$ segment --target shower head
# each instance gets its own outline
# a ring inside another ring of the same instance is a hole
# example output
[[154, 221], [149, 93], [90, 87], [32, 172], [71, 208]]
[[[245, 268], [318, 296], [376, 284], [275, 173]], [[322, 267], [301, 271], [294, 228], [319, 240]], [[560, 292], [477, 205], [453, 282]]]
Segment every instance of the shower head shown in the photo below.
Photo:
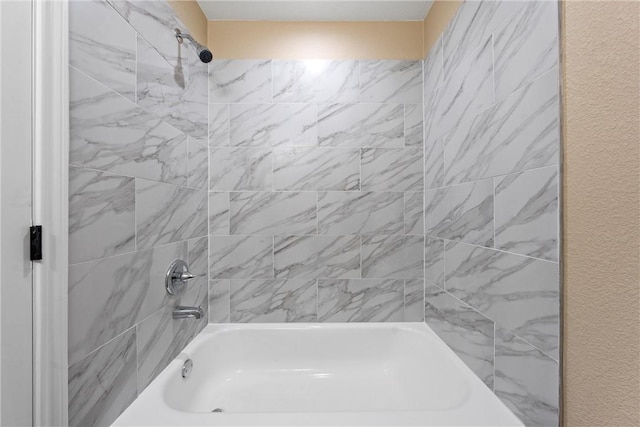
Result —
[[175, 31], [176, 35], [176, 39], [177, 39], [179, 43], [183, 43], [184, 39], [189, 40], [195, 47], [197, 52], [200, 59], [203, 63], [209, 63], [213, 59], [213, 55], [211, 51], [205, 46], [196, 41], [192, 36], [186, 33], [182, 33], [180, 29], [176, 28]]

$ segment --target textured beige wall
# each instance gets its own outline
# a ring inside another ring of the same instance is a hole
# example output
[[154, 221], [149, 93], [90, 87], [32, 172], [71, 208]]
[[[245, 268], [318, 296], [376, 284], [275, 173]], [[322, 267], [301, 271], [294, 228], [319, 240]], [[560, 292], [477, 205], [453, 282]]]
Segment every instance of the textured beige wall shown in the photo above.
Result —
[[204, 44], [207, 42], [207, 19], [198, 4], [195, 0], [169, 0], [170, 3], [177, 15], [187, 27], [191, 35], [193, 35], [195, 39]]
[[569, 1], [563, 4], [564, 122], [564, 418], [566, 426], [640, 426], [640, 359], [639, 271], [640, 101], [640, 36], [639, 32], [640, 2], [605, 2]]
[[208, 21], [208, 45], [213, 50], [215, 58], [239, 59], [423, 59], [422, 39], [422, 22], [285, 22], [263, 21]]
[[434, 1], [427, 15], [424, 20], [423, 27], [423, 58], [429, 52], [444, 30], [455, 14], [462, 3], [462, 0], [434, 0]]

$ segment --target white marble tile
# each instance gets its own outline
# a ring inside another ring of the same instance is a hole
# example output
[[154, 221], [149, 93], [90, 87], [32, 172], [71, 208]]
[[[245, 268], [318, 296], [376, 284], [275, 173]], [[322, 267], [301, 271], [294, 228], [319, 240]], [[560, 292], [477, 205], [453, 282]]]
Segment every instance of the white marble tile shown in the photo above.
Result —
[[272, 101], [272, 92], [271, 61], [265, 60], [213, 60], [209, 65], [209, 103], [237, 103], [241, 102], [258, 103]]
[[69, 2], [69, 63], [123, 96], [134, 102], [136, 98], [136, 32], [107, 2], [94, 0], [88, 1], [74, 0]]
[[189, 282], [189, 288], [193, 289], [197, 288], [206, 290], [208, 279], [208, 236], [187, 240], [187, 262], [189, 267], [189, 271], [194, 274], [200, 276], [193, 279]]
[[176, 259], [187, 259], [187, 242], [182, 242], [154, 248], [73, 265], [69, 269], [69, 328], [68, 332], [69, 364], [73, 364], [91, 352], [169, 303], [170, 299], [163, 285], [167, 267]]
[[362, 182], [361, 186], [363, 191], [421, 191], [423, 187], [422, 149], [416, 148], [385, 149], [375, 148], [368, 148], [361, 151], [361, 166]]
[[133, 251], [135, 247], [135, 188], [134, 179], [82, 168], [70, 167], [69, 172], [69, 263], [73, 264], [112, 255]]
[[466, 0], [461, 5], [443, 33], [444, 67], [445, 75], [449, 74], [453, 68], [467, 57], [486, 40], [489, 35], [502, 23], [513, 16], [526, 2], [506, 0], [482, 1]]
[[404, 315], [403, 320], [406, 322], [424, 322], [424, 307], [425, 309], [424, 297], [425, 283], [423, 279], [411, 279], [407, 280], [404, 280]]
[[70, 164], [106, 171], [113, 173], [182, 185], [186, 184], [187, 160], [187, 142], [184, 134], [121, 96], [98, 83], [72, 67], [70, 73]]
[[424, 185], [427, 190], [444, 186], [445, 171], [444, 150], [444, 142], [442, 138], [437, 138], [435, 139], [426, 140], [424, 154]]
[[229, 104], [209, 104], [209, 135], [208, 142], [210, 147], [226, 147], [230, 145], [230, 108]]
[[532, 81], [551, 69], [558, 66], [559, 61], [558, 12], [558, 1], [526, 1], [520, 6], [518, 12], [510, 19], [504, 22], [494, 33], [494, 47], [496, 99], [503, 99], [515, 90]]
[[209, 235], [230, 235], [230, 218], [229, 201], [230, 193], [222, 192], [209, 192]]
[[136, 184], [136, 240], [138, 249], [151, 247], [196, 237], [205, 236], [207, 232], [207, 192], [182, 187], [178, 187], [167, 184], [137, 179]]
[[425, 236], [425, 280], [426, 284], [436, 286], [444, 290], [445, 253], [445, 241], [442, 239], [430, 236]]
[[210, 163], [209, 170], [209, 190], [214, 191], [264, 191], [271, 190], [273, 185], [272, 152], [269, 148], [222, 148], [211, 148], [209, 158]]
[[489, 388], [493, 390], [494, 378], [494, 322], [480, 314], [467, 305], [442, 290], [427, 284], [425, 291], [425, 322]]
[[557, 69], [554, 69], [472, 120], [459, 126], [444, 137], [446, 182], [450, 184], [476, 180], [558, 163], [559, 139], [559, 117]]
[[402, 233], [403, 225], [403, 193], [373, 193], [351, 192], [319, 192], [318, 197], [318, 218], [319, 234], [326, 234], [345, 235], [352, 234], [393, 234]]
[[492, 39], [490, 35], [469, 55], [456, 64], [448, 71], [445, 65], [444, 81], [442, 85], [437, 91], [437, 98], [430, 100], [429, 109], [433, 104], [436, 109], [433, 115], [434, 122], [430, 124], [429, 131], [427, 139], [437, 138], [475, 116], [493, 104], [494, 100]]
[[531, 344], [553, 357], [558, 357], [559, 335], [559, 273], [558, 264], [475, 246], [449, 241], [446, 246], [446, 254], [445, 289], [452, 294], [495, 321], [502, 327], [510, 330]]
[[403, 278], [410, 279], [424, 277], [423, 253], [424, 241], [423, 236], [403, 235], [368, 235], [362, 237], [361, 255], [362, 259], [362, 278]]
[[71, 364], [68, 371], [69, 387], [69, 426], [78, 427], [89, 426], [110, 425], [133, 401], [137, 396], [136, 371], [136, 338], [135, 327], [120, 336], [78, 362]]
[[230, 280], [209, 280], [209, 323], [230, 323]]
[[559, 370], [558, 363], [507, 331], [497, 328], [495, 347], [495, 394], [528, 426], [559, 426]]
[[422, 100], [422, 62], [414, 60], [369, 60], [360, 62], [360, 72], [359, 93], [361, 102], [395, 102], [409, 104], [419, 104]]
[[317, 234], [317, 197], [315, 192], [235, 192], [230, 194], [230, 230], [232, 235], [266, 235], [289, 234]]
[[316, 190], [343, 191], [360, 190], [360, 153], [358, 149], [350, 148], [293, 147], [274, 148], [273, 155], [274, 190], [296, 191], [301, 190], [312, 191]]
[[230, 109], [230, 145], [246, 147], [265, 147], [285, 145], [290, 146], [316, 146], [318, 142], [318, 130], [317, 126], [318, 114], [318, 107], [314, 104], [231, 104]]
[[145, 40], [138, 35], [137, 66], [137, 103], [148, 111], [163, 119], [168, 123], [195, 138], [206, 139], [207, 135], [208, 114], [207, 95], [207, 66], [202, 63], [194, 52], [185, 52], [185, 60], [178, 62], [178, 66], [172, 65]]
[[403, 320], [404, 290], [404, 281], [393, 279], [368, 279], [334, 280], [320, 279], [318, 283], [318, 322], [395, 322]]
[[393, 148], [403, 147], [405, 142], [404, 123], [404, 108], [402, 104], [321, 104], [319, 108], [318, 128], [319, 146], [336, 147], [384, 147]]
[[426, 234], [452, 240], [459, 240], [470, 243], [492, 247], [494, 239], [494, 205], [493, 180], [480, 181], [425, 191], [425, 230]]
[[495, 179], [495, 224], [496, 230], [495, 244], [496, 248], [516, 253], [554, 261], [558, 261], [558, 170], [555, 166], [519, 173]]
[[405, 124], [405, 146], [410, 147], [423, 147], [423, 108], [422, 103], [418, 104], [404, 104], [405, 113], [404, 116], [405, 121], [404, 126]]
[[208, 186], [209, 149], [208, 146], [191, 137], [187, 138], [188, 149], [187, 172], [187, 184], [189, 187], [207, 191]]
[[404, 234], [424, 235], [424, 192], [406, 192], [404, 195]]
[[306, 235], [293, 235], [289, 236], [274, 236], [274, 245], [275, 277], [279, 279], [308, 278], [352, 278], [360, 276], [360, 238], [356, 236], [328, 236]]
[[208, 276], [212, 279], [243, 279], [274, 278], [273, 253], [273, 238], [269, 236], [210, 236], [209, 259], [210, 272]]
[[231, 280], [231, 321], [235, 323], [265, 323], [298, 322], [317, 322], [317, 285], [315, 279], [293, 279], [291, 280]]
[[273, 60], [273, 100], [278, 103], [301, 102], [328, 103], [349, 103], [358, 101], [358, 62], [353, 60]]
[[434, 44], [424, 60], [423, 67], [423, 100], [425, 101], [433, 96], [436, 88], [442, 85], [443, 81], [443, 46], [442, 42], [443, 36], [441, 35]]

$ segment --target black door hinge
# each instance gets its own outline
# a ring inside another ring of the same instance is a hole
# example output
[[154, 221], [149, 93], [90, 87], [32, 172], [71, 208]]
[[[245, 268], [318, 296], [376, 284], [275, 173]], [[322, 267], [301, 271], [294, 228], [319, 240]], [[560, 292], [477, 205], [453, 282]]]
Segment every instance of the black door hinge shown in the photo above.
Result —
[[40, 225], [30, 226], [30, 261], [42, 261], [42, 226]]

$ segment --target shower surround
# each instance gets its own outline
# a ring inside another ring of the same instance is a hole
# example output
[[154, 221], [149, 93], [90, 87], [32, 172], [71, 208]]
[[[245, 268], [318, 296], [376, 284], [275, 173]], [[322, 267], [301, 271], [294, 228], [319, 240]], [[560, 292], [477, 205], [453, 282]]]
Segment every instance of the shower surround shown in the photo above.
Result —
[[70, 41], [69, 270], [69, 422], [71, 426], [109, 425], [206, 324], [206, 317], [200, 321], [172, 320], [171, 311], [176, 304], [207, 306], [207, 277], [192, 281], [186, 294], [180, 298], [169, 297], [163, 287], [165, 271], [174, 259], [188, 260], [192, 272], [207, 275], [207, 190], [208, 168], [207, 127], [207, 69], [194, 52], [180, 47], [174, 37], [174, 27], [184, 28], [167, 2], [161, 1], [71, 1], [69, 5]]

